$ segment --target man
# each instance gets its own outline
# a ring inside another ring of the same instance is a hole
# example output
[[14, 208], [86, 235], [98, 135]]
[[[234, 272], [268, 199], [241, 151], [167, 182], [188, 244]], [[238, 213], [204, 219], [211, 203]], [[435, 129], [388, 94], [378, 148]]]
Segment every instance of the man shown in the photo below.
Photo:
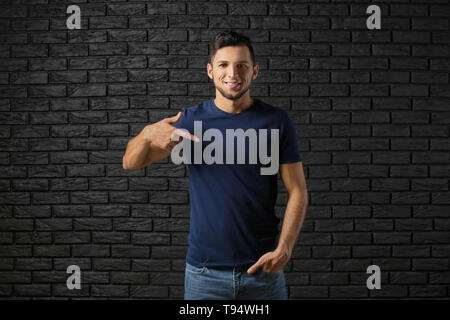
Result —
[[[234, 31], [218, 32], [211, 41], [211, 61], [207, 65], [208, 76], [213, 80], [216, 90], [216, 98], [182, 110], [177, 115], [146, 126], [136, 137], [129, 142], [123, 160], [124, 169], [137, 170], [168, 156], [180, 141], [173, 141], [175, 136], [183, 137], [183, 143], [195, 145], [200, 143], [203, 151], [208, 144], [192, 134], [195, 122], [201, 122], [204, 129], [211, 128], [226, 135], [228, 129], [271, 129], [275, 133], [279, 132], [279, 140], [271, 140], [271, 147], [277, 142], [280, 175], [289, 195], [281, 231], [278, 235], [278, 220], [274, 213], [277, 194], [277, 174], [262, 175], [260, 169], [265, 166], [259, 161], [255, 163], [227, 163], [220, 161], [210, 164], [194, 162], [188, 165], [190, 180], [190, 202], [191, 208], [189, 246], [186, 259], [185, 282], [185, 299], [287, 299], [285, 280], [282, 269], [290, 259], [294, 244], [304, 221], [307, 205], [307, 190], [295, 130], [286, 111], [250, 97], [250, 85], [259, 73], [250, 39]], [[233, 156], [242, 156], [247, 160], [250, 156], [249, 149], [243, 154]], [[223, 149], [224, 153], [234, 153], [229, 147]]]

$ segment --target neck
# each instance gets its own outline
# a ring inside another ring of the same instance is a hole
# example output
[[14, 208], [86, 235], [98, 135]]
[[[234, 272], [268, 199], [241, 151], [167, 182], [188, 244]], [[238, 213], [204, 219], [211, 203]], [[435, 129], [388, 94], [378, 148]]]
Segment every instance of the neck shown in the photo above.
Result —
[[223, 97], [220, 93], [216, 91], [216, 97], [214, 101], [217, 107], [222, 110], [229, 113], [239, 113], [249, 108], [253, 105], [254, 101], [254, 99], [250, 97], [249, 92], [245, 94], [240, 98], [236, 100], [226, 99], [228, 98]]

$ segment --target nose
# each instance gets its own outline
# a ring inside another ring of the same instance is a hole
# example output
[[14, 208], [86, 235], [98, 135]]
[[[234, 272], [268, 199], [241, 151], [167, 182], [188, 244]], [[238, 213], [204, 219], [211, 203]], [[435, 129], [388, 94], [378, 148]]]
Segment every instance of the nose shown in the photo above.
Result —
[[229, 76], [229, 79], [232, 80], [236, 80], [236, 75], [238, 74], [237, 69], [237, 67], [233, 65], [230, 65], [227, 71]]

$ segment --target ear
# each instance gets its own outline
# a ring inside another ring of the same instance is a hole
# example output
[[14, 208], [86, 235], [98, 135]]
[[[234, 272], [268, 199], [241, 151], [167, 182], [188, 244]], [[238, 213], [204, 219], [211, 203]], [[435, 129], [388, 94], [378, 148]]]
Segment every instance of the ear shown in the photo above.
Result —
[[213, 76], [212, 74], [213, 70], [211, 69], [213, 69], [211, 64], [209, 62], [207, 65], [207, 71], [208, 77], [212, 80], [213, 80]]
[[257, 77], [259, 73], [259, 66], [257, 63], [253, 68], [253, 73], [252, 78], [254, 81]]

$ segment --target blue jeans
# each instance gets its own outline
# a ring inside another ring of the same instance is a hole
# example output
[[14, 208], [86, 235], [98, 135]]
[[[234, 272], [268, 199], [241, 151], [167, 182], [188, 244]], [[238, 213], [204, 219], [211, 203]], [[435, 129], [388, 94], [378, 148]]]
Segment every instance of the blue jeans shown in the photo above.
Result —
[[185, 277], [185, 292], [184, 299], [187, 300], [281, 300], [287, 300], [287, 295], [284, 275], [282, 270], [275, 274], [268, 273], [260, 269], [254, 274], [248, 274], [247, 269], [251, 266], [239, 267], [226, 267], [214, 268], [205, 266], [200, 268], [191, 265], [186, 262]]

